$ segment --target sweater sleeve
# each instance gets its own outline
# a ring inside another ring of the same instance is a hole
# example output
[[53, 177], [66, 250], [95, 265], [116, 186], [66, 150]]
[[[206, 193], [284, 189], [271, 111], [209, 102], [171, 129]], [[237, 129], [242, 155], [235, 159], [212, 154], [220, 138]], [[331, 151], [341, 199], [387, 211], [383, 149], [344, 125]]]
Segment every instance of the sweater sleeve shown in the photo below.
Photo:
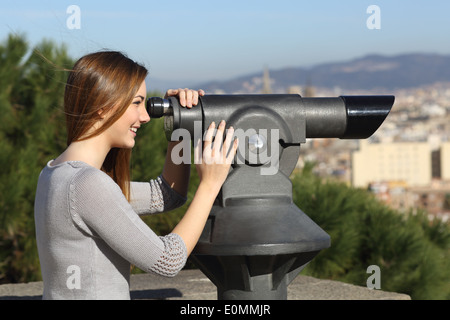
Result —
[[131, 204], [136, 213], [140, 215], [151, 214], [169, 211], [177, 208], [181, 206], [186, 202], [187, 198], [182, 196], [171, 188], [161, 175], [157, 179], [151, 180], [148, 182], [131, 182]]
[[70, 215], [76, 226], [89, 235], [100, 238], [122, 257], [146, 272], [154, 272], [167, 277], [175, 276], [185, 265], [187, 258], [187, 252], [185, 244], [179, 235], [171, 234], [162, 237], [155, 234], [139, 217], [125, 198], [118, 185], [108, 176], [102, 172], [93, 168], [85, 168], [75, 175], [70, 186], [69, 196], [71, 202]]

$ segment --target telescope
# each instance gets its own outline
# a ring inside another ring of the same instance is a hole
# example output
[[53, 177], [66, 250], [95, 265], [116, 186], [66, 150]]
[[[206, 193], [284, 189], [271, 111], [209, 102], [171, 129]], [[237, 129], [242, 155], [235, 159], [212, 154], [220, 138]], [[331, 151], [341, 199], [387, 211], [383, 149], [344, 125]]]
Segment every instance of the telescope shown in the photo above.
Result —
[[292, 202], [292, 184], [289, 177], [295, 168], [300, 155], [300, 146], [309, 138], [365, 139], [371, 136], [385, 120], [393, 105], [395, 98], [389, 95], [375, 96], [348, 96], [313, 98], [304, 98], [299, 95], [284, 94], [256, 95], [207, 95], [200, 97], [197, 105], [191, 109], [181, 107], [176, 97], [166, 99], [154, 97], [147, 100], [147, 110], [150, 116], [156, 118], [164, 117], [164, 129], [167, 139], [175, 141], [181, 136], [176, 133], [182, 131], [194, 142], [202, 137], [211, 122], [226, 121], [227, 126], [232, 126], [239, 139], [238, 151], [227, 178], [216, 200], [202, 234], [191, 256], [198, 267], [217, 287], [218, 299], [230, 300], [239, 299], [287, 299], [287, 286], [320, 251], [329, 247], [331, 243], [330, 236]]
[[[181, 107], [175, 96], [164, 99], [157, 97], [150, 98], [147, 102], [147, 110], [150, 116], [154, 118], [165, 117], [164, 129], [169, 136], [175, 129], [184, 128], [193, 134], [193, 125], [195, 121], [200, 121], [204, 124], [208, 124], [214, 121], [226, 120], [227, 124], [235, 128], [243, 122], [248, 122], [252, 125], [262, 117], [275, 122], [281, 117], [288, 122], [281, 127], [292, 125], [299, 128], [305, 126], [305, 138], [312, 138], [364, 139], [369, 137], [377, 130], [389, 113], [394, 101], [394, 96], [344, 96], [328, 98], [303, 98], [298, 95], [279, 94], [281, 95], [207, 95], [199, 98], [199, 105], [191, 110]], [[251, 118], [242, 120], [243, 116]]]

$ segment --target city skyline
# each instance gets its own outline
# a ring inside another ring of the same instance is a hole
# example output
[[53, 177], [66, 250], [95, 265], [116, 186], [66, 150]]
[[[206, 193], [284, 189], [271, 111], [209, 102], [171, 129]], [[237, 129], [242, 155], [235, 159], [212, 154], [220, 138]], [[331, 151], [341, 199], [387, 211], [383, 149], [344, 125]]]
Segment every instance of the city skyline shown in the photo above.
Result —
[[[450, 31], [450, 24], [446, 21], [450, 3], [443, 1], [395, 1], [380, 0], [371, 2], [352, 0], [343, 2], [329, 1], [256, 1], [252, 0], [219, 2], [203, 1], [184, 2], [180, 1], [158, 1], [142, 2], [131, 0], [125, 4], [111, 1], [107, 5], [85, 0], [71, 1], [32, 1], [28, 0], [0, 5], [0, 33], [4, 41], [8, 34], [24, 34], [33, 46], [46, 38], [67, 46], [70, 56], [76, 58], [86, 53], [106, 48], [125, 52], [132, 58], [145, 64], [154, 78], [190, 80], [191, 83], [230, 78], [262, 70], [266, 66], [272, 69], [294, 66], [311, 66], [326, 62], [350, 59], [373, 53], [391, 55], [409, 52], [424, 52], [450, 54], [450, 42], [443, 41]], [[71, 10], [71, 6], [78, 8], [78, 12]], [[379, 9], [374, 11], [372, 5]]]

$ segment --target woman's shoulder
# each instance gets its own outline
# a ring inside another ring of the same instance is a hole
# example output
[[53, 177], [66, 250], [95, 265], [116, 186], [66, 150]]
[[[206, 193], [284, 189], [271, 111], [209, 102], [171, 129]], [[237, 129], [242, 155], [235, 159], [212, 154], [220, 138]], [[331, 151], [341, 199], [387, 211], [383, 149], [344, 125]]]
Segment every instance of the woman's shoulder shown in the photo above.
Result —
[[72, 214], [75, 216], [79, 215], [87, 219], [90, 214], [98, 214], [98, 210], [106, 210], [112, 206], [119, 206], [123, 205], [122, 202], [127, 202], [120, 188], [112, 178], [104, 172], [98, 169], [88, 165], [72, 164], [73, 168], [76, 168], [76, 172], [72, 177], [68, 186], [68, 195], [72, 204], [77, 204], [72, 207]]
[[77, 186], [87, 188], [87, 191], [91, 191], [95, 193], [101, 192], [105, 190], [105, 188], [110, 189], [114, 189], [118, 188], [120, 189], [113, 179], [109, 175], [102, 171], [87, 164], [83, 163], [70, 163], [69, 165], [74, 169], [74, 173], [70, 182], [71, 185], [76, 187]]
[[53, 181], [60, 185], [64, 181], [69, 184], [72, 190], [76, 188], [80, 191], [92, 192], [96, 193], [106, 188], [110, 188], [114, 189], [118, 186], [111, 177], [104, 172], [82, 161], [69, 161], [53, 165], [51, 160], [44, 169], [43, 173], [51, 177]]

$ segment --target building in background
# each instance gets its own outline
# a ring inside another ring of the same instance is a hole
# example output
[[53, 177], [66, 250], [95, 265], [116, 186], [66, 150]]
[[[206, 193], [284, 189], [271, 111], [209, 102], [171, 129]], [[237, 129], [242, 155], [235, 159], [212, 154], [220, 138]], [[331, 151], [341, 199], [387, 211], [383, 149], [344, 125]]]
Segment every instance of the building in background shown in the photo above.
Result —
[[441, 161], [441, 179], [445, 181], [449, 181], [450, 183], [450, 142], [446, 142], [442, 144], [441, 149], [440, 155]]
[[352, 154], [352, 181], [354, 186], [369, 189], [380, 199], [394, 208], [405, 212], [413, 209], [424, 209], [432, 216], [448, 220], [450, 216], [450, 142], [444, 142], [433, 151], [429, 142], [409, 142], [375, 143], [371, 144], [363, 140], [360, 144], [360, 149]]
[[403, 182], [408, 186], [426, 186], [430, 184], [432, 179], [431, 151], [428, 143], [424, 142], [407, 142], [377, 143], [369, 144], [367, 140], [360, 140], [360, 150], [353, 152], [352, 163], [352, 185], [356, 187], [367, 187], [370, 183], [388, 181]]

